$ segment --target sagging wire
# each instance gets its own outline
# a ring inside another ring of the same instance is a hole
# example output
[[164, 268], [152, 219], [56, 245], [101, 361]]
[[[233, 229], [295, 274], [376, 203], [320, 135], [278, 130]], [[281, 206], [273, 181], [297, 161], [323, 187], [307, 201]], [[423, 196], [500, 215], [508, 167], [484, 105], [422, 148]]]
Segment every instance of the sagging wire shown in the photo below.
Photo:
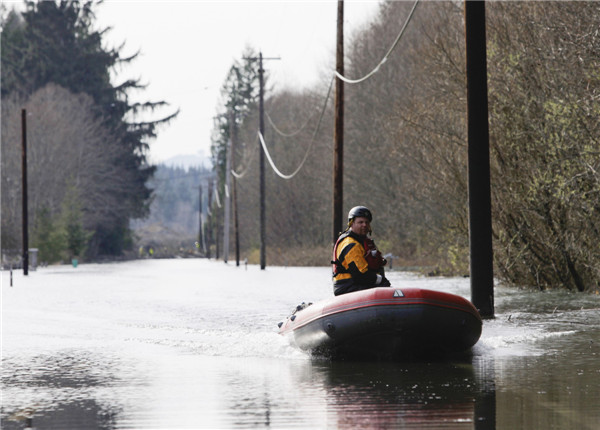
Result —
[[249, 170], [250, 165], [251, 165], [255, 155], [257, 146], [256, 144], [258, 140], [258, 135], [252, 147], [252, 148], [247, 164], [244, 170], [240, 173], [235, 172], [234, 169], [231, 169], [231, 173], [235, 178], [240, 179], [244, 177]]
[[280, 135], [284, 137], [292, 137], [300, 133], [308, 124], [312, 118], [312, 115], [310, 115], [306, 122], [302, 125], [299, 129], [292, 133], [285, 133], [279, 130], [274, 123], [271, 118], [267, 111], [265, 113], [269, 123], [276, 132]]
[[[379, 71], [380, 67], [385, 63], [400, 41], [407, 27], [413, 16], [419, 1], [415, 0], [412, 8], [404, 24], [392, 45], [382, 59], [370, 73], [359, 79], [351, 79], [347, 78], [335, 71], [329, 87], [321, 115], [314, 133], [303, 159], [297, 169], [292, 173], [288, 175], [282, 173], [275, 165], [267, 148], [264, 138], [259, 131], [258, 134], [262, 148], [272, 168], [277, 175], [284, 179], [291, 179], [300, 171], [308, 157], [323, 118], [326, 106], [331, 90], [334, 79], [336, 77], [345, 82], [351, 84], [361, 83], [369, 78]], [[267, 113], [267, 119], [275, 131], [279, 134], [285, 137], [292, 137], [301, 132], [308, 123], [310, 119], [298, 130], [294, 133], [288, 134], [281, 132], [275, 125]], [[231, 169], [231, 173], [238, 179], [244, 176], [248, 169], [250, 162], [242, 174], [238, 174]]]
[[277, 175], [284, 179], [290, 179], [294, 177], [302, 168], [307, 159], [309, 154], [316, 139], [316, 136], [320, 128], [324, 115], [334, 81], [334, 78], [332, 78], [328, 90], [327, 95], [324, 102], [320, 117], [312, 137], [309, 145], [301, 162], [297, 168], [294, 172], [288, 175], [283, 174], [275, 165], [272, 159], [265, 143], [264, 138], [259, 130], [258, 135], [260, 140], [262, 148], [272, 168]]
[[208, 199], [207, 200], [207, 205], [206, 209], [207, 213], [207, 216], [210, 217], [212, 216], [211, 206], [214, 200], [214, 198], [211, 194], [209, 189], [212, 183], [214, 188], [214, 180], [211, 182], [206, 181], [206, 187], [208, 191], [209, 195]]
[[379, 71], [380, 67], [385, 63], [399, 42], [403, 35], [405, 30], [413, 15], [419, 1], [420, 0], [415, 0], [412, 8], [399, 34], [394, 42], [383, 58], [370, 73], [359, 79], [349, 79], [345, 77], [336, 71], [333, 72], [339, 79], [347, 83], [352, 84], [360, 83], [366, 80], [372, 76]]
[[220, 201], [218, 189], [216, 182], [216, 181], [212, 184], [214, 184], [214, 190], [213, 194], [215, 197], [216, 202], [219, 209], [222, 208], [222, 205]]

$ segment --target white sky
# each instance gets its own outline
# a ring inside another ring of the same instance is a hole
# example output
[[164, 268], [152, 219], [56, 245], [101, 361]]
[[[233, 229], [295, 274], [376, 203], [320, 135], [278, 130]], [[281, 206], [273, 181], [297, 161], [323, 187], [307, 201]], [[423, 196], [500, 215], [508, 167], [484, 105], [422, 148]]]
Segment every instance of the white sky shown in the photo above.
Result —
[[[230, 67], [248, 45], [263, 53], [263, 57], [282, 57], [276, 61], [265, 61], [264, 65], [270, 74], [270, 83], [276, 91], [283, 88], [309, 88], [315, 86], [335, 63], [335, 48], [337, 9], [337, 0], [287, 1], [226, 0], [216, 1], [201, 0], [175, 1], [107, 0], [96, 9], [97, 28], [113, 27], [103, 38], [108, 46], [115, 47], [125, 44], [121, 55], [127, 56], [139, 50], [141, 55], [128, 67], [120, 71], [115, 83], [131, 78], [138, 78], [149, 86], [142, 92], [134, 95], [131, 101], [168, 101], [171, 108], [154, 114], [156, 118], [180, 108], [179, 117], [159, 130], [158, 138], [150, 144], [150, 161], [156, 163], [184, 154], [209, 156], [210, 152], [210, 137], [222, 86]], [[379, 0], [346, 0], [344, 4], [345, 38], [347, 42], [353, 30], [370, 20], [378, 8]]]

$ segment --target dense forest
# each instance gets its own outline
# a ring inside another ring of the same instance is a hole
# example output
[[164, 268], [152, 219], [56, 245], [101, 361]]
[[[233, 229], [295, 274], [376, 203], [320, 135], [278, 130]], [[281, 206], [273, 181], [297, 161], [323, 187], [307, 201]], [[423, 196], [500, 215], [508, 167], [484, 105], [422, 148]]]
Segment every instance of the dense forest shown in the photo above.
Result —
[[177, 114], [171, 110], [152, 121], [141, 121], [138, 113], [150, 110], [164, 113], [165, 102], [130, 103], [128, 93], [145, 88], [138, 80], [111, 83], [111, 72], [120, 65], [134, 60], [136, 56], [124, 58], [120, 55], [120, 50], [104, 46], [102, 36], [105, 30], [94, 30], [94, 12], [97, 2], [62, 0], [58, 1], [24, 2], [24, 12], [8, 11], [2, 6], [1, 71], [2, 114], [1, 118], [2, 222], [2, 249], [6, 251], [21, 249], [21, 161], [22, 111], [26, 112], [28, 144], [27, 159], [29, 206], [30, 246], [39, 248], [40, 260], [50, 262], [67, 260], [75, 256], [93, 258], [104, 256], [120, 256], [134, 244], [129, 220], [147, 216], [152, 193], [147, 183], [156, 168], [147, 162], [149, 143], [156, 135], [158, 128]]
[[[486, 3], [493, 232], [495, 276], [502, 281], [520, 286], [598, 291], [600, 275], [600, 183], [599, 130], [600, 2], [490, 2]], [[401, 265], [436, 266], [439, 274], [468, 274], [468, 242], [465, 54], [463, 2], [421, 2], [394, 52], [371, 78], [357, 85], [345, 85], [344, 202], [347, 209], [360, 203], [373, 209], [373, 233], [380, 248], [399, 257]], [[267, 166], [266, 181], [267, 256], [269, 264], [326, 264], [330, 261], [332, 204], [333, 106], [331, 97], [326, 101], [333, 67], [329, 64], [320, 85], [301, 91], [269, 87], [265, 97], [265, 142], [275, 166], [286, 175], [294, 171], [306, 156], [305, 164], [292, 179], [284, 179]], [[259, 244], [259, 172], [257, 160], [259, 119], [257, 65], [245, 56], [233, 65], [223, 87], [222, 120], [215, 129], [213, 158], [220, 180], [220, 192], [223, 199], [227, 141], [233, 136], [232, 163], [235, 204], [239, 213], [240, 246], [246, 255], [255, 256]], [[381, 61], [409, 16], [413, 2], [384, 2], [374, 20], [346, 40], [345, 75], [352, 78], [364, 77]], [[238, 99], [242, 88], [246, 96]]]

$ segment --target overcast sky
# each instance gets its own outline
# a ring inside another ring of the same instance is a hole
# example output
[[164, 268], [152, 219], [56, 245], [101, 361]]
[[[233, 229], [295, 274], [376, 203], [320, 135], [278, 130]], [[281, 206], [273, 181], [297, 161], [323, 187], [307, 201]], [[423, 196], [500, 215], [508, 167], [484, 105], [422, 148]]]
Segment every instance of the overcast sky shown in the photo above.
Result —
[[[140, 50], [140, 55], [131, 66], [120, 71], [116, 82], [131, 78], [139, 78], [149, 86], [141, 94], [134, 94], [134, 101], [166, 100], [172, 107], [163, 111], [164, 115], [179, 108], [181, 112], [173, 122], [159, 130], [159, 137], [151, 143], [150, 158], [152, 162], [160, 162], [181, 154], [209, 155], [211, 131], [223, 82], [232, 63], [241, 56], [246, 45], [262, 52], [264, 57], [280, 57], [281, 60], [264, 62], [275, 91], [287, 87], [296, 88], [315, 87], [335, 63], [335, 49], [337, 6], [336, 0], [288, 1], [223, 0], [217, 1], [196, 0], [192, 1], [107, 0], [97, 8], [97, 24], [98, 28], [113, 27], [104, 39], [108, 46], [120, 46], [124, 41], [123, 56]], [[345, 36], [347, 41], [353, 30], [363, 25], [374, 16], [378, 8], [379, 0], [345, 0]]]

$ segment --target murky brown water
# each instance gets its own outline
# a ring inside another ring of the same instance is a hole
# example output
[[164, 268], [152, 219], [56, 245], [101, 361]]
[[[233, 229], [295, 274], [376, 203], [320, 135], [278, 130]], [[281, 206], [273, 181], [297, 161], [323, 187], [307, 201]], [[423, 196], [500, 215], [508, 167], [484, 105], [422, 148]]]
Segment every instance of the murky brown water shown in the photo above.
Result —
[[[496, 288], [496, 319], [485, 321], [482, 337], [469, 356], [459, 360], [400, 362], [332, 362], [306, 356], [277, 334], [277, 325], [297, 303], [331, 296], [329, 268], [239, 268], [219, 262], [199, 260], [149, 260], [118, 264], [67, 266], [40, 269], [27, 277], [15, 272], [14, 287], [9, 286], [7, 271], [2, 273], [2, 429], [23, 429], [30, 425], [38, 429], [220, 428], [511, 429], [600, 429], [600, 297], [560, 292], [544, 293]], [[469, 297], [469, 279], [422, 278], [393, 272], [388, 275], [394, 286], [414, 286], [441, 290]]]

